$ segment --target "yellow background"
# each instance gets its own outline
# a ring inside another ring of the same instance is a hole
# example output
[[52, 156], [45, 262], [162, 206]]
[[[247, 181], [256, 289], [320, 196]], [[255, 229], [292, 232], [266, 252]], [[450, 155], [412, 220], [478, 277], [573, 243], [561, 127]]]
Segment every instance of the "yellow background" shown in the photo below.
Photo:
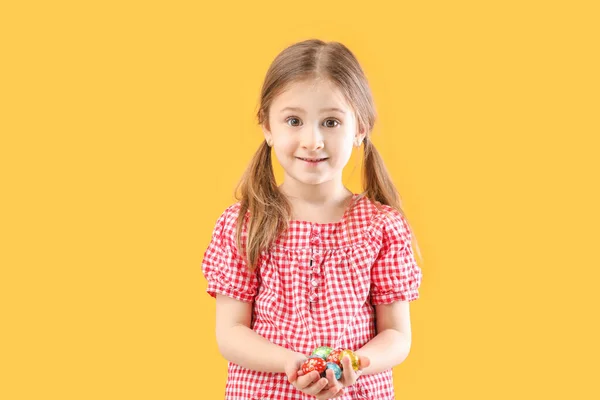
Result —
[[[406, 362], [394, 369], [397, 397], [407, 399], [599, 398], [598, 377], [599, 176], [599, 12], [593, 1], [463, 1], [365, 2], [330, 1], [202, 3], [174, 1], [104, 2], [3, 2], [0, 8], [0, 172], [1, 176], [0, 255], [0, 399], [218, 399], [223, 397], [227, 369], [214, 340], [214, 300], [206, 294], [200, 264], [216, 219], [233, 200], [233, 188], [262, 138], [254, 116], [264, 73], [277, 53], [293, 42], [313, 37], [344, 42], [356, 54], [370, 79], [380, 117], [373, 136], [397, 184], [424, 257], [421, 299], [412, 304], [414, 348]], [[360, 169], [345, 174], [349, 188], [358, 191]]]

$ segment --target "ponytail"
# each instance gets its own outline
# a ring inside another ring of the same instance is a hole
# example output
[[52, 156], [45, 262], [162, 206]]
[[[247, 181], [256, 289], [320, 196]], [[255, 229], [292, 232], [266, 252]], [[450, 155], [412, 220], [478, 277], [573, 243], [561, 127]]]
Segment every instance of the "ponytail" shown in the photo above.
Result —
[[394, 185], [381, 156], [372, 142], [365, 137], [364, 142], [363, 180], [365, 187], [365, 195], [371, 199], [392, 207], [402, 212], [400, 196]]
[[[401, 198], [394, 184], [382, 158], [372, 142], [365, 136], [364, 143], [363, 176], [363, 183], [366, 197], [372, 200], [391, 207], [399, 211], [411, 228], [407, 217], [402, 209]], [[421, 253], [416, 238], [413, 234], [418, 255], [422, 261]]]
[[[286, 198], [278, 189], [272, 165], [271, 150], [266, 141], [263, 141], [250, 163], [236, 189], [236, 195], [241, 204], [237, 222], [236, 237], [236, 242], [239, 254], [244, 255], [248, 266], [251, 271], [256, 268], [261, 252], [269, 247], [281, 232], [287, 229], [287, 223], [291, 214], [291, 208]], [[247, 230], [248, 234], [245, 249], [242, 245], [242, 232], [245, 226], [248, 221]], [[249, 212], [249, 218], [246, 222], [246, 213]]]

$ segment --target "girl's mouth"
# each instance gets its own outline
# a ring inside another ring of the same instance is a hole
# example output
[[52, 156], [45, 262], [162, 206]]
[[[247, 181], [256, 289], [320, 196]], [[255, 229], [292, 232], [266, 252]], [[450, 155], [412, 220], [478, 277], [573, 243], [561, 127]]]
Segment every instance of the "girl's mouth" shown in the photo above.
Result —
[[311, 164], [317, 164], [326, 160], [328, 159], [326, 158], [306, 158], [296, 157], [300, 160], [307, 162]]

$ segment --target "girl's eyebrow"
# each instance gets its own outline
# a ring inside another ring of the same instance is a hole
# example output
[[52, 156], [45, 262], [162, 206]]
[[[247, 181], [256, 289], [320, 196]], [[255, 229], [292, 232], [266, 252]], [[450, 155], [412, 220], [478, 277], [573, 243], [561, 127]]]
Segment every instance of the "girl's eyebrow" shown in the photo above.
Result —
[[[302, 108], [296, 107], [284, 107], [280, 112], [282, 113], [289, 110], [290, 111], [296, 111], [305, 112]], [[345, 111], [339, 108], [333, 107], [329, 108], [325, 108], [320, 110], [321, 112], [330, 111], [335, 111], [345, 114]]]

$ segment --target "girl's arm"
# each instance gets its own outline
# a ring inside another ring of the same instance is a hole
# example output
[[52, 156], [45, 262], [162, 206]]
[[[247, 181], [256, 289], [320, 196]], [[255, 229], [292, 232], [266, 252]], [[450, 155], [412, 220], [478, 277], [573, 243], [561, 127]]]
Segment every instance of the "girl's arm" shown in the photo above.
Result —
[[363, 374], [374, 374], [382, 372], [402, 363], [407, 357], [410, 351], [411, 343], [411, 327], [409, 306], [409, 302], [405, 301], [397, 301], [390, 304], [375, 305], [377, 335], [360, 349], [356, 351], [356, 355], [367, 356], [370, 360], [370, 365], [364, 369]]
[[255, 332], [250, 327], [253, 303], [240, 301], [217, 293], [216, 300], [216, 332], [218, 347], [224, 358], [231, 362], [255, 371], [284, 373], [287, 364], [296, 364], [307, 357], [272, 343]]

